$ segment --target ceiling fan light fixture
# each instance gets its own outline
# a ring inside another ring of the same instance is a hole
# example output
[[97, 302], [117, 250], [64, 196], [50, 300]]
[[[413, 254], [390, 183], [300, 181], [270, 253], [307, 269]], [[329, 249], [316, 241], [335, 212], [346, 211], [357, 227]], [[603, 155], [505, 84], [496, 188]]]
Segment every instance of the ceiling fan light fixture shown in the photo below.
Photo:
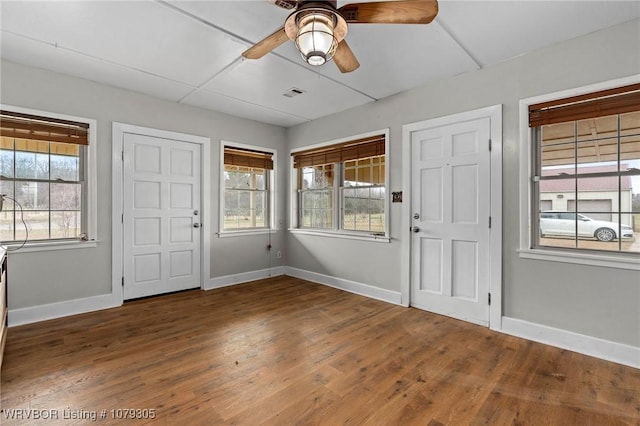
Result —
[[340, 42], [346, 37], [347, 25], [345, 20], [337, 11], [330, 9], [325, 6], [320, 7], [316, 4], [310, 4], [301, 7], [287, 18], [285, 25], [285, 31], [287, 35], [295, 44], [305, 62], [313, 66], [323, 65], [332, 59]]
[[311, 65], [318, 66], [330, 61], [337, 47], [338, 43], [334, 34], [335, 23], [332, 15], [320, 12], [312, 12], [301, 17], [299, 21], [298, 31], [296, 36], [295, 43], [304, 60]]

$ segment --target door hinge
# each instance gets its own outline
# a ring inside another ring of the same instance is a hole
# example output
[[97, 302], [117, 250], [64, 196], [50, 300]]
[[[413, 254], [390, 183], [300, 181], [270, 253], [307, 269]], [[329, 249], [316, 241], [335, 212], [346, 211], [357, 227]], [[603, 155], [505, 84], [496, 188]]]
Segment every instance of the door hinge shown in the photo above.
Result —
[[121, 283], [124, 288], [124, 277], [122, 277]]
[[488, 142], [489, 148], [490, 153], [492, 150], [492, 141], [490, 138]]
[[489, 226], [490, 230], [492, 226], [492, 218], [493, 217], [489, 216]]
[[491, 305], [491, 293], [488, 293], [488, 305]]
[[123, 162], [124, 160], [124, 149], [121, 153], [121, 156]]
[[122, 212], [121, 219], [121, 223], [124, 223], [124, 215]]

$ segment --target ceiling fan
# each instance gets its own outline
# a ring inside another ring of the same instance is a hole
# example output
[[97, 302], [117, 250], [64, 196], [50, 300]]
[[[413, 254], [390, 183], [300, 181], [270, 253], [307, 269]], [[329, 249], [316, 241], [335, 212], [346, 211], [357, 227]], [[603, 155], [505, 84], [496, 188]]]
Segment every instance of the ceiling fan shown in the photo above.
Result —
[[248, 59], [258, 59], [275, 49], [288, 40], [292, 40], [307, 63], [316, 66], [321, 65], [333, 59], [340, 71], [346, 73], [356, 70], [360, 65], [354, 54], [345, 40], [348, 24], [366, 23], [377, 24], [391, 23], [396, 24], [429, 24], [438, 14], [438, 0], [396, 0], [347, 4], [339, 8], [336, 1], [308, 0], [270, 0], [277, 6], [294, 11], [287, 18], [283, 26], [241, 54]]

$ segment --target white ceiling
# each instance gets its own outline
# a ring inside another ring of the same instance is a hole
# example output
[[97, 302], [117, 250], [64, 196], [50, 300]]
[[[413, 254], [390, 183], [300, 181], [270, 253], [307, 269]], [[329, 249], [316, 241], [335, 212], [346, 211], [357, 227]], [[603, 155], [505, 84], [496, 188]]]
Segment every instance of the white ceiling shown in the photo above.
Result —
[[[0, 5], [1, 21], [1, 57], [12, 61], [76, 76], [143, 93], [167, 100], [224, 112], [238, 116], [287, 127], [370, 102], [436, 80], [470, 71], [543, 47], [640, 17], [640, 1], [439, 1], [440, 13], [430, 25], [350, 25], [347, 40], [362, 66], [354, 72], [342, 75], [332, 63], [316, 68], [305, 65], [290, 41], [259, 60], [245, 60], [240, 56], [244, 50], [281, 26], [289, 13], [266, 0], [244, 1], [1, 1]], [[284, 97], [283, 93], [294, 87], [306, 92], [294, 98]], [[339, 4], [364, 2], [353, 0]]]

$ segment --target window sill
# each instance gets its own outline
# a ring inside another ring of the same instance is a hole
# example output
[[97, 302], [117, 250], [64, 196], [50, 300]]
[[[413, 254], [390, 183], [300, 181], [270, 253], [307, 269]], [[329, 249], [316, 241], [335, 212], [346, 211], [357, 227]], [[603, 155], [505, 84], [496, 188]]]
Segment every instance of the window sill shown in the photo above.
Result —
[[622, 255], [593, 254], [589, 253], [580, 253], [557, 250], [525, 249], [518, 250], [520, 258], [567, 263], [623, 269], [636, 270], [640, 271], [640, 259]]
[[274, 234], [279, 231], [276, 229], [246, 229], [248, 230], [228, 231], [218, 232], [217, 234], [219, 238], [237, 237], [242, 236], [262, 235], [267, 234]]
[[78, 249], [95, 248], [100, 241], [96, 240], [84, 241], [77, 241], [75, 240], [71, 241], [48, 241], [27, 243], [24, 247], [18, 249], [22, 243], [18, 243], [2, 244], [7, 249], [7, 253], [21, 253], [30, 252], [53, 251], [73, 249]]
[[289, 228], [289, 231], [293, 234], [309, 235], [320, 236], [335, 238], [358, 240], [375, 242], [384, 243], [390, 243], [391, 238], [387, 236], [382, 236], [367, 234], [358, 234], [346, 232], [320, 230], [316, 230], [295, 228]]

